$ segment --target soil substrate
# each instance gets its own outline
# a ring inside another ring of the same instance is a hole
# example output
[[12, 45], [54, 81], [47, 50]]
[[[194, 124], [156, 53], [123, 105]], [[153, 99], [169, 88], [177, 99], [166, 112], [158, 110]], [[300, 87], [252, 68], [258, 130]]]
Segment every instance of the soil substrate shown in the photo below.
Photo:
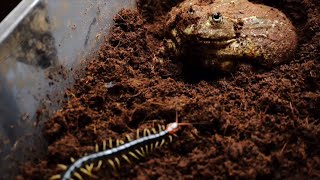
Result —
[[123, 165], [118, 172], [118, 177], [106, 174], [112, 170], [105, 168], [98, 173], [100, 179], [175, 179], [248, 178], [301, 179], [308, 178], [313, 179], [320, 178], [320, 46], [320, 1], [316, 0], [267, 0], [254, 1], [277, 8], [284, 12], [296, 27], [299, 35], [299, 44], [295, 56], [289, 63], [267, 70], [256, 72], [248, 72], [236, 71], [229, 74], [205, 73], [191, 69], [185, 70], [180, 60], [168, 55], [160, 54], [165, 32], [162, 26], [171, 7], [176, 5], [180, 1], [140, 0], [137, 9], [123, 10], [114, 18], [115, 25], [95, 58], [91, 59], [85, 70], [85, 75], [78, 79], [73, 87], [66, 92], [67, 100], [62, 108], [45, 124], [44, 133], [48, 142], [46, 157], [25, 164], [21, 169], [20, 179], [46, 179], [60, 171], [55, 166], [59, 163], [70, 164], [70, 157], [78, 157], [94, 150], [94, 145], [110, 138], [121, 138], [139, 129], [150, 127], [157, 123], [166, 124], [175, 120], [175, 113], [178, 112], [180, 121], [193, 123], [197, 122], [208, 123], [187, 128], [180, 132], [173, 143], [158, 150], [151, 155], [131, 165]]

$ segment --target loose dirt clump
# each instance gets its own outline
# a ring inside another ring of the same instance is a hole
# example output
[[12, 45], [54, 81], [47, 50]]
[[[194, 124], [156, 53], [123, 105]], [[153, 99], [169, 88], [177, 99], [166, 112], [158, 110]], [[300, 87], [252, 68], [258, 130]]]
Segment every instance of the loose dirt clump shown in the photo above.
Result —
[[[20, 179], [46, 179], [59, 171], [56, 166], [59, 162], [69, 164], [70, 157], [78, 157], [87, 152], [93, 152], [95, 144], [111, 137], [118, 138], [155, 122], [166, 124], [175, 120], [175, 113], [178, 112], [180, 121], [193, 123], [198, 122], [208, 123], [196, 125], [181, 132], [171, 145], [163, 148], [147, 158], [130, 165], [125, 165], [118, 171], [119, 177], [105, 175], [110, 169], [101, 170], [100, 179], [118, 178], [123, 179], [198, 179], [213, 178], [222, 179], [239, 177], [244, 178], [302, 179], [306, 178], [315, 179], [320, 178], [320, 53], [320, 21], [319, 2], [315, 0], [298, 1], [293, 0], [275, 1], [258, 1], [279, 9], [286, 13], [298, 30], [300, 43], [295, 56], [289, 64], [285, 64], [268, 71], [245, 73], [240, 71], [227, 75], [211, 77], [195, 74], [187, 74], [183, 70], [181, 63], [162, 51], [164, 30], [161, 28], [167, 12], [180, 1], [171, 1], [167, 4], [162, 1], [152, 1], [140, 0], [138, 10], [122, 10], [114, 19], [115, 25], [96, 57], [91, 60], [85, 70], [85, 76], [77, 80], [73, 88], [67, 91], [65, 105], [50, 119], [46, 122], [44, 133], [48, 141], [47, 156], [35, 162], [30, 162], [22, 166]], [[151, 13], [157, 9], [157, 13]]]

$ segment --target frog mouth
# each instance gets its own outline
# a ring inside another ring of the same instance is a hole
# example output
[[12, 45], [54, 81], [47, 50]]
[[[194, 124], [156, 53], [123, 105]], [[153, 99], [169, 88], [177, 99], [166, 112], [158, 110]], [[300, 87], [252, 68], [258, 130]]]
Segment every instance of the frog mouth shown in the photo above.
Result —
[[231, 43], [235, 42], [236, 40], [235, 38], [223, 39], [216, 39], [202, 38], [198, 38], [197, 40], [198, 44], [202, 44], [212, 46], [219, 47], [223, 47], [229, 45]]

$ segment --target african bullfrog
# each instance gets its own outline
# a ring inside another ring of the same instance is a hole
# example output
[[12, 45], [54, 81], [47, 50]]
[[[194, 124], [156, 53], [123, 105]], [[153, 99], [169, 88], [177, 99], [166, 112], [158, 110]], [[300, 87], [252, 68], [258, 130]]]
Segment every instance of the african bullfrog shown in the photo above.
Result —
[[206, 0], [186, 0], [170, 10], [166, 26], [170, 35], [168, 48], [175, 51], [175, 55], [183, 55], [193, 64], [225, 71], [233, 70], [238, 65], [243, 63], [252, 65], [256, 64], [261, 66], [270, 67], [286, 62], [293, 53], [297, 45], [297, 37], [295, 28], [287, 17], [281, 12], [275, 8], [264, 5], [252, 3], [246, 0], [216, 0], [212, 1]]

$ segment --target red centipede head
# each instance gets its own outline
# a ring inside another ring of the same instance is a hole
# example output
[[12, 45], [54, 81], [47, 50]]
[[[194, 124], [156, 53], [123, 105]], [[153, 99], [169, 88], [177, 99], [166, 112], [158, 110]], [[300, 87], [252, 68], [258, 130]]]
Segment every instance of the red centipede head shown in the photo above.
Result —
[[170, 134], [174, 134], [178, 131], [180, 130], [179, 123], [175, 122], [171, 123], [169, 123], [166, 128], [166, 129], [169, 133]]
[[181, 128], [181, 126], [192, 126], [192, 124], [188, 123], [178, 123], [178, 114], [176, 111], [176, 122], [170, 123], [167, 125], [166, 130], [170, 133], [168, 134], [172, 134], [172, 135], [177, 133]]

